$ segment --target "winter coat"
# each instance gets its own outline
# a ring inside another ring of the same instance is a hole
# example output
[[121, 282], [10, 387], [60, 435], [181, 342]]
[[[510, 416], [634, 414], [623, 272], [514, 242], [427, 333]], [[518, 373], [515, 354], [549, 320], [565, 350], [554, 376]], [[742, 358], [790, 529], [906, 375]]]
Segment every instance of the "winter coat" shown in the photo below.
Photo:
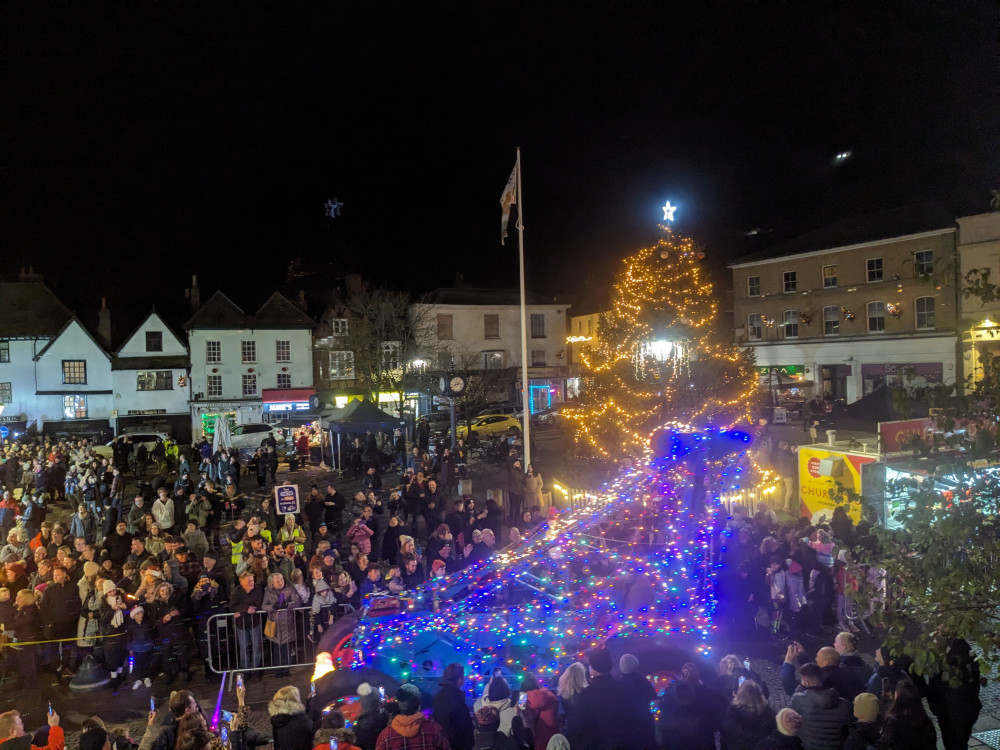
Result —
[[727, 706], [721, 729], [721, 744], [722, 750], [752, 750], [760, 741], [768, 736], [775, 727], [775, 711], [769, 706], [765, 706], [760, 714], [754, 714], [747, 708], [731, 704]]
[[407, 716], [397, 715], [380, 735], [376, 744], [376, 750], [444, 750], [449, 747], [447, 740], [444, 736], [441, 728], [435, 721], [426, 719], [421, 712]]
[[274, 743], [274, 747], [284, 750], [312, 750], [315, 727], [314, 721], [306, 714], [305, 708], [302, 704], [291, 701], [282, 701], [276, 702], [272, 700], [268, 706]]
[[714, 734], [721, 712], [716, 696], [705, 686], [699, 682], [678, 681], [669, 686], [661, 699], [660, 721], [657, 727], [661, 746], [670, 750], [715, 750]]
[[542, 502], [542, 493], [543, 481], [542, 477], [536, 474], [531, 476], [525, 475], [524, 480], [523, 501], [522, 508], [529, 508], [536, 505], [541, 506]]
[[567, 710], [568, 722], [565, 734], [573, 750], [624, 750], [642, 747], [642, 743], [635, 741], [634, 729], [627, 717], [627, 710], [620, 682], [607, 675], [597, 675], [592, 679], [591, 684], [574, 697], [572, 710]]
[[886, 717], [881, 735], [875, 746], [878, 750], [937, 750], [937, 733], [933, 724], [925, 712], [921, 709], [919, 717], [909, 717], [905, 720], [896, 720], [891, 716]]
[[762, 740], [755, 746], [754, 750], [803, 750], [803, 745], [799, 737], [782, 735], [776, 728], [769, 736]]
[[851, 704], [839, 696], [835, 689], [826, 687], [809, 687], [791, 697], [790, 706], [802, 716], [802, 728], [799, 735], [804, 746], [809, 750], [841, 750], [847, 735], [849, 722], [853, 712]]
[[859, 655], [853, 653], [841, 656], [839, 668], [842, 674], [842, 682], [846, 693], [841, 693], [841, 697], [851, 702], [859, 694], [864, 691], [865, 686], [872, 674], [873, 670]]
[[[512, 731], [512, 720], [516, 716], [517, 712], [516, 706], [512, 702], [510, 698], [506, 698], [495, 701], [490, 701], [485, 691], [482, 696], [475, 701], [473, 708], [474, 713], [484, 706], [492, 706], [497, 709], [500, 715], [500, 720], [499, 731], [504, 734], [510, 735]], [[488, 682], [486, 689], [488, 692], [489, 686]]]
[[275, 637], [271, 640], [278, 644], [282, 645], [292, 642], [295, 636], [295, 617], [294, 608], [304, 606], [298, 594], [289, 582], [280, 591], [268, 586], [265, 591], [262, 603], [262, 609], [269, 613], [268, 619], [277, 622]]
[[156, 647], [156, 634], [155, 625], [145, 612], [141, 625], [131, 616], [126, 617], [126, 627], [128, 651], [145, 653], [154, 651]]
[[378, 737], [388, 724], [389, 716], [380, 706], [372, 710], [365, 710], [358, 716], [353, 728], [357, 744], [362, 750], [374, 750]]
[[81, 601], [78, 586], [68, 582], [61, 585], [52, 583], [47, 586], [39, 607], [40, 614], [46, 639], [53, 639], [71, 637], [76, 634], [77, 625], [81, 610]]
[[371, 553], [371, 538], [373, 535], [373, 531], [363, 523], [354, 523], [348, 530], [346, 534], [350, 542], [358, 545], [360, 552], [367, 555]]
[[550, 739], [559, 732], [558, 713], [558, 698], [551, 691], [544, 689], [527, 691], [526, 706], [526, 713], [529, 718], [535, 741], [534, 750], [546, 750]]
[[448, 740], [452, 750], [471, 750], [475, 742], [474, 725], [465, 698], [465, 693], [457, 686], [448, 682], [441, 682], [440, 687], [433, 699], [433, 718], [440, 725], [445, 736]]
[[5, 632], [20, 642], [32, 642], [40, 640], [41, 629], [40, 624], [40, 615], [37, 605], [30, 604], [18, 609], [12, 601], [0, 602], [0, 623], [5, 627]]
[[848, 737], [844, 745], [844, 750], [868, 750], [869, 747], [874, 747], [879, 739], [881, 728], [878, 722], [858, 722], [851, 729]]
[[152, 509], [152, 515], [157, 523], [164, 532], [173, 527], [175, 522], [174, 513], [174, 505], [173, 500], [168, 497], [165, 501], [161, 501], [159, 498], [153, 502]]

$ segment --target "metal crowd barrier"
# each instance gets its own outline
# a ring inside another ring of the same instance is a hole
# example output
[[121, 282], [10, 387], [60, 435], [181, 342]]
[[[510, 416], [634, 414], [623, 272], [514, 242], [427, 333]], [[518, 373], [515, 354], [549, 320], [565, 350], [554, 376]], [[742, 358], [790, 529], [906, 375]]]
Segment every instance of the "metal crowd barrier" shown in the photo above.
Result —
[[[314, 616], [310, 607], [279, 611], [276, 621], [277, 631], [274, 638], [268, 638], [264, 633], [269, 613], [261, 611], [250, 614], [223, 613], [211, 616], [207, 623], [205, 636], [209, 668], [216, 674], [286, 669], [294, 667], [311, 666], [315, 663], [316, 649], [327, 623]], [[333, 611], [336, 618], [353, 608], [348, 605], [337, 605]]]

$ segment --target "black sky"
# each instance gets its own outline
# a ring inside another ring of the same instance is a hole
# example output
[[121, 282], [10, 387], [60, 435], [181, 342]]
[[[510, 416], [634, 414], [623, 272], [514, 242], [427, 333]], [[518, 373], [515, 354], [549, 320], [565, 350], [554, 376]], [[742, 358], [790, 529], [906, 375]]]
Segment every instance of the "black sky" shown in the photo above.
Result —
[[[522, 146], [529, 286], [547, 292], [577, 292], [588, 270], [605, 276], [615, 260], [653, 237], [664, 199], [680, 204], [678, 227], [708, 245], [708, 263], [720, 269], [733, 257], [846, 216], [931, 199], [963, 214], [987, 210], [990, 188], [1000, 187], [997, 8], [993, 2], [627, 2], [366, 2], [280, 3], [220, 2], [20, 3], [0, 11], [0, 274], [10, 279], [21, 265], [34, 264], [73, 307], [94, 310], [101, 295], [120, 307], [177, 301], [192, 272], [207, 290], [223, 287], [247, 307], [259, 303], [282, 281], [291, 258], [333, 274], [354, 272], [416, 291], [451, 284], [457, 271], [483, 286], [516, 282], [516, 245], [499, 246], [499, 196], [513, 163], [515, 146]], [[335, 194], [345, 203], [341, 219], [324, 219], [323, 202]], [[853, 156], [839, 168], [830, 159], [848, 148]]]

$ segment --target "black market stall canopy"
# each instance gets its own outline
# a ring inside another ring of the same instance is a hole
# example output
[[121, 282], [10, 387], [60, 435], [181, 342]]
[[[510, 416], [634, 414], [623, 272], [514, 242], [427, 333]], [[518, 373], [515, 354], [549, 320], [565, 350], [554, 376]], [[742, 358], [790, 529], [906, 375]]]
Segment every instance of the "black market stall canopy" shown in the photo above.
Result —
[[404, 427], [405, 423], [401, 418], [387, 414], [381, 410], [374, 404], [367, 401], [355, 400], [350, 402], [343, 408], [324, 413], [322, 419], [322, 427], [337, 433], [362, 433], [370, 431], [389, 430]]

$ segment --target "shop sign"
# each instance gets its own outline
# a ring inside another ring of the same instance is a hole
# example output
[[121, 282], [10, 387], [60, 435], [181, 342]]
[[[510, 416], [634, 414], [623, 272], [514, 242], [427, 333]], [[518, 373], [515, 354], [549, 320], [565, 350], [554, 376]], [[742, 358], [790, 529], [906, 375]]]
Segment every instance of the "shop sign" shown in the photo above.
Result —
[[282, 485], [274, 487], [276, 511], [279, 516], [287, 514], [299, 514], [299, 489], [297, 485]]
[[935, 428], [935, 421], [930, 418], [919, 418], [921, 419], [902, 420], [878, 423], [878, 433], [880, 441], [880, 449], [882, 453], [894, 453], [906, 450], [905, 443], [914, 436], [928, 438]]
[[163, 415], [167, 414], [166, 409], [148, 409], [144, 410], [127, 410], [127, 416], [144, 416]]
[[20, 415], [9, 415], [7, 416], [0, 416], [0, 423], [14, 423], [18, 422], [23, 421]]
[[287, 402], [283, 403], [273, 403], [265, 404], [265, 410], [271, 412], [284, 412], [307, 411], [311, 408], [311, 404], [308, 402]]
[[256, 406], [257, 404], [253, 402], [220, 402], [205, 404], [198, 408], [205, 413], [232, 412]]
[[776, 366], [755, 366], [758, 376], [767, 376], [774, 372], [791, 377], [795, 377], [806, 374], [804, 365], [778, 365]]
[[[876, 460], [874, 456], [830, 450], [822, 447], [802, 445], [798, 450], [800, 499], [802, 515], [817, 521], [819, 515], [824, 515], [829, 519], [837, 506], [843, 504], [837, 494], [838, 484], [858, 495], [862, 494], [861, 467]], [[859, 502], [852, 502], [847, 507], [848, 513], [857, 524], [861, 519], [861, 507]]]

